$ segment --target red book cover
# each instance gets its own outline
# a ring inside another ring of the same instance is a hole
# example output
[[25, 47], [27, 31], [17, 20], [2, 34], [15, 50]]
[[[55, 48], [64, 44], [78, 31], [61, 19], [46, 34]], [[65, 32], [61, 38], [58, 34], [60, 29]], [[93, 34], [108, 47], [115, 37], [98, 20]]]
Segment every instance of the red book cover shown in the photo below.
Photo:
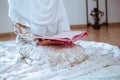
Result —
[[41, 42], [46, 41], [45, 44], [65, 44], [63, 45], [69, 44], [67, 45], [72, 44], [74, 44], [75, 41], [79, 40], [88, 35], [89, 34], [85, 31], [68, 31], [64, 32], [57, 34], [53, 36], [43, 37], [38, 37], [38, 36], [34, 39], [36, 40], [40, 43]]

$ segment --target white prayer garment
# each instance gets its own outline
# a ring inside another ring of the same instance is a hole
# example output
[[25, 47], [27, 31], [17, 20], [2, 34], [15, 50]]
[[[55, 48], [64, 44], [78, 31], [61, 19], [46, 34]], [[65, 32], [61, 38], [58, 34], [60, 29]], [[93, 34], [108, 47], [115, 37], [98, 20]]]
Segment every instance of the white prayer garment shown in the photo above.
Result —
[[[56, 34], [57, 33], [65, 31], [69, 31], [70, 29], [68, 21], [67, 16], [64, 5], [62, 0], [9, 0], [9, 16], [14, 23], [17, 27], [15, 27], [17, 35], [16, 42], [17, 40], [16, 46], [17, 44], [17, 50], [21, 56], [20, 55], [20, 60], [25, 60], [25, 62], [32, 65], [33, 64], [44, 65], [43, 62], [46, 65], [48, 65], [47, 68], [49, 67], [50, 69], [55, 70], [59, 69], [58, 66], [61, 65], [60, 68], [64, 68], [71, 67], [87, 59], [88, 56], [86, 55], [84, 50], [80, 45], [70, 46], [62, 46], [58, 45], [48, 46], [38, 46], [36, 45], [33, 37], [36, 35], [45, 36], [51, 36]], [[16, 24], [20, 23], [22, 26], [21, 28], [16, 25]], [[19, 63], [19, 58], [18, 61]]]
[[14, 23], [14, 24], [19, 23], [23, 24], [21, 25], [25, 25], [29, 27], [30, 27], [31, 30], [33, 34], [36, 34], [42, 36], [48, 36], [53, 35], [60, 32], [68, 30], [70, 30], [69, 23], [67, 18], [66, 11], [64, 5], [63, 0], [28, 0], [30, 1], [26, 0], [8, 0], [9, 6], [9, 16]]

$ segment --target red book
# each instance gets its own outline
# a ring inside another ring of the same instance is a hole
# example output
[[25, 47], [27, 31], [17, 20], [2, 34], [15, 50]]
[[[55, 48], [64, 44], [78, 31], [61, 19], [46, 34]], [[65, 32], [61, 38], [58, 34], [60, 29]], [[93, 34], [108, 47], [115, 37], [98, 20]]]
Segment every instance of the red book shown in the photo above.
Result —
[[38, 36], [34, 39], [38, 41], [38, 43], [42, 43], [44, 40], [44, 44], [60, 44], [67, 45], [74, 44], [75, 41], [79, 40], [88, 35], [89, 34], [85, 31], [68, 31], [64, 32], [57, 34], [53, 36], [45, 37], [38, 37]]

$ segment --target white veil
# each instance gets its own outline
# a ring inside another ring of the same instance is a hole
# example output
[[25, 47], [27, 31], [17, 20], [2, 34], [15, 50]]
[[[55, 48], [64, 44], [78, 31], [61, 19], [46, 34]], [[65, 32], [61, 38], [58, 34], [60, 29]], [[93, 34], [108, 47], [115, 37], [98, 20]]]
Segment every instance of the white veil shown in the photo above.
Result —
[[[54, 34], [57, 32], [60, 32], [66, 30], [70, 30], [69, 25], [69, 23], [67, 17], [66, 11], [62, 0], [28, 0], [30, 1], [26, 0], [8, 0], [9, 6], [9, 16], [14, 23], [20, 23], [27, 26], [31, 28], [32, 32], [35, 34], [39, 34], [43, 36], [45, 36], [47, 32]], [[48, 29], [50, 31], [47, 31]]]

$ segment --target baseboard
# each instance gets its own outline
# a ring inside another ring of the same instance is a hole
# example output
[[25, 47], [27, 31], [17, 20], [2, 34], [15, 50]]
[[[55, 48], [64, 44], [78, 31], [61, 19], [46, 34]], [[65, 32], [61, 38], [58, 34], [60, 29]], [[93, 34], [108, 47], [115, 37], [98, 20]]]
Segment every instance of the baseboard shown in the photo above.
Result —
[[79, 29], [86, 28], [87, 28], [87, 25], [85, 24], [80, 24], [76, 25], [70, 25], [71, 30]]
[[120, 26], [120, 22], [117, 22], [113, 23], [109, 23], [108, 26], [114, 26], [112, 27], [116, 26]]
[[9, 32], [7, 33], [0, 33], [0, 37], [8, 37], [15, 36], [17, 35], [13, 32]]
[[[75, 30], [80, 29], [85, 28], [83, 29], [87, 28], [87, 25], [85, 24], [79, 24], [77, 25], [70, 25], [71, 30], [74, 30], [77, 29]], [[0, 33], [0, 37], [5, 37], [3, 36], [7, 37], [6, 36], [10, 37], [11, 36], [15, 36], [17, 35], [13, 32], [10, 32], [6, 33]], [[117, 23], [110, 23], [107, 25], [111, 27], [112, 25], [112, 27], [117, 26], [119, 26], [120, 28], [120, 22], [115, 22]]]
[[[80, 29], [85, 28], [83, 29], [87, 28], [87, 25], [85, 24], [79, 24], [77, 25], [71, 25], [71, 27], [70, 25], [71, 29]], [[117, 26], [118, 27], [119, 26], [120, 28], [120, 22], [116, 22], [114, 23], [108, 23], [108, 27], [113, 27]]]

